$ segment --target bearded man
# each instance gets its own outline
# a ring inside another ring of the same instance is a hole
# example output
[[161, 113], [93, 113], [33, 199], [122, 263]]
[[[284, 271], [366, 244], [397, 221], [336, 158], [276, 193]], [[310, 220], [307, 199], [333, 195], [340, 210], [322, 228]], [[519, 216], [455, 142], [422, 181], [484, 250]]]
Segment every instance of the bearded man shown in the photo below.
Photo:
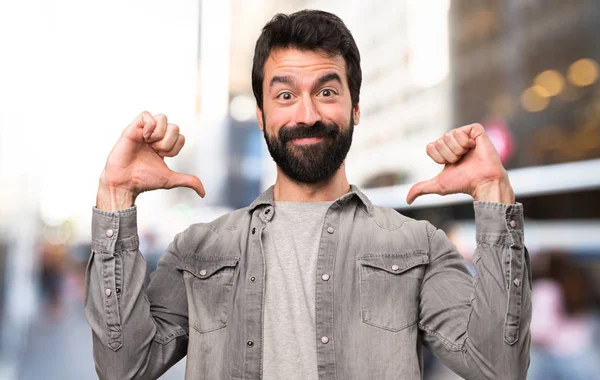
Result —
[[144, 284], [146, 264], [138, 248], [135, 198], [144, 191], [187, 186], [204, 197], [204, 187], [197, 177], [170, 171], [163, 158], [176, 156], [184, 145], [184, 138], [166, 116], [143, 112], [124, 131], [109, 156], [99, 182], [96, 206], [93, 210], [92, 253], [87, 272], [86, 316], [93, 330], [95, 367], [101, 379], [155, 379], [187, 354], [186, 379], [342, 379], [422, 379], [422, 344], [459, 375], [468, 379], [525, 379], [529, 362], [531, 305], [530, 267], [523, 241], [523, 212], [496, 151], [479, 123], [454, 129], [426, 147], [430, 158], [446, 167], [436, 178], [415, 185], [408, 194], [409, 203], [422, 194], [466, 193], [473, 196], [478, 244], [474, 262], [478, 275], [473, 279], [462, 257], [443, 232], [427, 222], [408, 218], [395, 211], [372, 204], [367, 197], [347, 180], [344, 161], [351, 145], [353, 129], [360, 121], [359, 97], [361, 82], [360, 54], [351, 33], [336, 15], [320, 11], [303, 11], [288, 15], [278, 14], [264, 28], [256, 44], [252, 77], [258, 123], [278, 170], [275, 184], [248, 206], [205, 224], [195, 224], [177, 235], [161, 258], [147, 288]]

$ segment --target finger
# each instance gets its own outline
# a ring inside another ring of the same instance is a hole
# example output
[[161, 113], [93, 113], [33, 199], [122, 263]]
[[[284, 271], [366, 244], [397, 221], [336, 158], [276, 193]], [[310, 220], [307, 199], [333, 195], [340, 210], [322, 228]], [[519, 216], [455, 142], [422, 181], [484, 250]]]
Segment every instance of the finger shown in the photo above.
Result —
[[435, 148], [438, 151], [441, 156], [445, 159], [446, 163], [454, 163], [458, 161], [460, 157], [453, 153], [450, 149], [444, 142], [442, 139], [440, 139], [433, 143]]
[[422, 195], [429, 194], [436, 194], [445, 195], [445, 192], [441, 185], [437, 182], [437, 177], [433, 177], [435, 178], [429, 180], [420, 182], [411, 187], [407, 195], [406, 200], [408, 204], [412, 204], [416, 198]]
[[185, 187], [189, 188], [193, 190], [201, 197], [205, 197], [205, 192], [204, 187], [202, 183], [199, 178], [193, 175], [187, 174], [183, 174], [175, 172], [172, 172], [172, 176], [170, 177], [169, 181], [166, 186], [166, 189], [170, 189], [178, 187]]
[[160, 151], [158, 154], [163, 157], [173, 157], [177, 155], [181, 150], [185, 143], [185, 136], [180, 134], [174, 146], [170, 151], [166, 152], [164, 152]]
[[445, 144], [450, 150], [454, 154], [459, 157], [465, 154], [469, 149], [466, 149], [468, 148], [462, 146], [455, 137], [454, 135], [454, 131], [448, 131], [442, 138], [442, 139]]
[[458, 130], [463, 131], [468, 135], [470, 139], [475, 140], [485, 132], [484, 128], [481, 124], [477, 123], [472, 124], [468, 125], [458, 128]]
[[144, 138], [145, 139], [149, 137], [152, 133], [156, 127], [157, 123], [156, 121], [149, 112], [145, 111], [140, 115], [142, 117], [143, 121], [142, 134]]
[[459, 128], [453, 130], [453, 134], [458, 143], [464, 148], [466, 148], [471, 149], [475, 147], [475, 140], [471, 139], [467, 131], [463, 129]]
[[426, 148], [427, 153], [436, 163], [440, 164], [444, 164], [447, 162], [446, 161], [437, 150], [435, 147], [434, 143], [429, 143]]
[[164, 114], [160, 114], [152, 116], [156, 122], [156, 126], [151, 135], [147, 138], [145, 138], [146, 143], [153, 143], [158, 141], [162, 139], [166, 133], [167, 127], [167, 118]]
[[143, 140], [144, 128], [149, 131], [152, 127], [152, 125], [147, 125], [148, 121], [152, 118], [149, 112], [144, 111], [138, 115], [128, 126], [123, 132], [123, 135], [131, 139], [138, 140]]
[[174, 124], [168, 123], [166, 129], [165, 135], [161, 140], [156, 142], [152, 144], [152, 148], [160, 152], [167, 152], [171, 150], [174, 146], [178, 139], [180, 130], [178, 126]]

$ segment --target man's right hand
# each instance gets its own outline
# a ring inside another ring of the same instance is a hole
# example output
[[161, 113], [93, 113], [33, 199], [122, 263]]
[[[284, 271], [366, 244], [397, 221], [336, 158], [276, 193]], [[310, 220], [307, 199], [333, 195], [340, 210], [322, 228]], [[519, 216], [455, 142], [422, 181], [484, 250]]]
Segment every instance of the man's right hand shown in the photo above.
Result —
[[179, 133], [179, 127], [168, 122], [165, 115], [152, 115], [145, 111], [140, 114], [123, 132], [109, 156], [104, 169], [100, 178], [96, 208], [107, 211], [114, 211], [128, 208], [134, 205], [136, 196], [143, 192], [158, 189], [169, 189], [177, 187], [188, 187], [197, 192], [203, 198], [205, 194], [203, 184], [196, 176], [178, 173], [169, 169], [164, 161], [164, 157], [174, 157], [179, 153], [185, 142], [184, 136]]

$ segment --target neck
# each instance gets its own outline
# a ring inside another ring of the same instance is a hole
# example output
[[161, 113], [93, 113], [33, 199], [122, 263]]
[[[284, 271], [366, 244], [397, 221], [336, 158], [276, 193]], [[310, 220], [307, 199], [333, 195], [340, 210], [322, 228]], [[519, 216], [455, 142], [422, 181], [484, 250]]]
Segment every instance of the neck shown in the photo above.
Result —
[[350, 191], [350, 186], [345, 173], [345, 163], [340, 167], [332, 177], [325, 181], [313, 184], [301, 183], [293, 180], [284, 174], [278, 166], [277, 170], [277, 178], [274, 187], [274, 201], [281, 201], [310, 202], [334, 201]]

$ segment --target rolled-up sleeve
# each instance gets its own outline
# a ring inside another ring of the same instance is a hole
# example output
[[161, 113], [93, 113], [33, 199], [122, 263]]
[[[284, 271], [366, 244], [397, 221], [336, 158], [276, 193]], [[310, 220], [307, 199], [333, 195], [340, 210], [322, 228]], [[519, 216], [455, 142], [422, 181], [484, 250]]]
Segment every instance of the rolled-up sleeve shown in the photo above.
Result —
[[128, 209], [114, 212], [107, 212], [94, 208], [92, 222], [92, 248], [86, 272], [85, 316], [92, 329], [94, 358], [98, 375], [102, 379], [146, 379], [157, 378], [185, 355], [187, 347], [187, 299], [182, 277], [176, 267], [182, 260], [177, 246], [182, 234], [176, 237], [160, 260], [147, 292], [145, 286], [147, 264], [139, 249], [136, 206]]
[[527, 250], [524, 245], [523, 222], [523, 209], [521, 204], [505, 204], [489, 202], [474, 202], [477, 246], [473, 261], [477, 274], [473, 279], [469, 273], [463, 258], [443, 232], [432, 227], [430, 231], [430, 264], [426, 272], [421, 293], [420, 326], [424, 333], [425, 344], [455, 372], [467, 379], [525, 379], [529, 362], [530, 340], [529, 326], [531, 319], [531, 272]]

